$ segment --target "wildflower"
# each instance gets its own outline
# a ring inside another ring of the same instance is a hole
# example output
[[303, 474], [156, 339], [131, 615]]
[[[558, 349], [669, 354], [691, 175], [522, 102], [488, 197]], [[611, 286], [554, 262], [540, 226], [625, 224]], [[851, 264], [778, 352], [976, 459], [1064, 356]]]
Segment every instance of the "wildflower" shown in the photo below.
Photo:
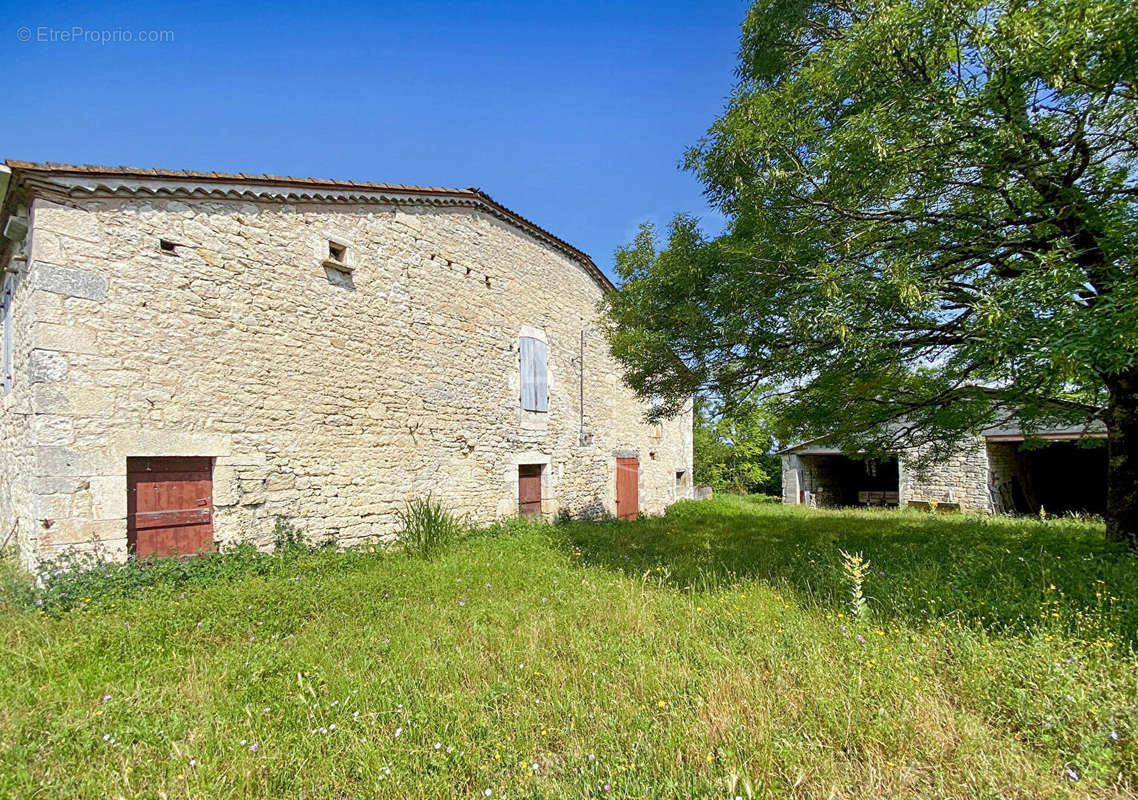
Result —
[[1119, 741], [1121, 737], [1118, 731], [1111, 729], [1110, 736], [1111, 740], [1115, 741]]
[[241, 740], [240, 741], [240, 745], [244, 746], [247, 744], [247, 740], [243, 739]]
[[250, 752], [257, 752], [259, 748], [257, 743], [253, 742], [255, 743], [250, 744], [248, 748]]
[[102, 738], [103, 738], [103, 741], [108, 741], [111, 739], [110, 734], [104, 734]]
[[402, 729], [401, 727], [397, 727], [394, 733], [394, 738], [398, 738], [401, 735]]
[[334, 730], [336, 729], [336, 725], [334, 723], [329, 726], [329, 730]]
[[607, 792], [611, 791], [611, 787], [610, 785], [606, 783], [603, 787], [603, 791]]
[[197, 763], [196, 759], [191, 758], [189, 762], [189, 766], [194, 768], [197, 764]]
[[491, 788], [486, 788], [483, 793], [484, 797], [489, 797], [493, 794]]
[[864, 637], [860, 634], [858, 634], [857, 637], [857, 641], [860, 643], [864, 644], [866, 642], [865, 641]]
[[667, 703], [663, 700], [659, 700], [657, 706], [658, 704], [658, 707], [663, 709], [667, 708]]
[[1067, 779], [1073, 781], [1078, 781], [1080, 776], [1075, 769], [1071, 768], [1067, 768], [1064, 774]]
[[202, 621], [199, 621], [196, 623], [196, 627], [202, 627], [203, 623]]
[[102, 698], [103, 702], [107, 702], [111, 700], [111, 695], [109, 694], [105, 694]]
[[461, 601], [461, 599], [458, 604], [460, 607], [464, 607], [465, 605], [465, 601]]
[[441, 743], [437, 742], [433, 744], [433, 746], [435, 750], [439, 750], [441, 747]]

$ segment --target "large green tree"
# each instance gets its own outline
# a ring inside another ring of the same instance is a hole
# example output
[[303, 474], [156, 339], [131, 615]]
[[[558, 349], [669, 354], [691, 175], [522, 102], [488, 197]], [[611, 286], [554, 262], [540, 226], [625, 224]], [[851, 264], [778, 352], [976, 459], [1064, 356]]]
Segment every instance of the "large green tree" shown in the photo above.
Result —
[[763, 410], [754, 404], [747, 404], [732, 409], [732, 414], [724, 415], [717, 404], [708, 398], [697, 397], [694, 406], [693, 435], [694, 479], [697, 484], [708, 484], [718, 491], [777, 494], [781, 491], [780, 457], [773, 454], [775, 447]]
[[665, 399], [664, 410], [677, 410], [692, 392], [708, 391], [726, 404], [764, 401], [782, 423], [781, 437], [830, 435], [840, 444], [875, 452], [916, 445], [931, 459], [946, 456], [969, 434], [997, 421], [1017, 422], [1029, 430], [1057, 422], [1109, 426], [1108, 537], [1138, 543], [1138, 172], [1138, 11], [1131, 0], [759, 0], [743, 22], [737, 89], [705, 138], [685, 158], [728, 223], [723, 234], [709, 238], [693, 218], [677, 217], [663, 243], [647, 228], [617, 257], [624, 290], [609, 299], [611, 345], [637, 391]]

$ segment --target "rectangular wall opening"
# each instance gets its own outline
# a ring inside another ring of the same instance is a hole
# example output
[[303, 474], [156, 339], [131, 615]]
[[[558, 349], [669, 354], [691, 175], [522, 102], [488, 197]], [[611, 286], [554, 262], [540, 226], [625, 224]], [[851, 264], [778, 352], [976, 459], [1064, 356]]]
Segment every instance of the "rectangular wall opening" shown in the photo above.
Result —
[[996, 510], [1007, 513], [1038, 514], [1042, 507], [1049, 515], [1071, 513], [1104, 514], [1106, 507], [1107, 465], [1107, 448], [1104, 443], [1090, 447], [1069, 441], [1051, 443], [1039, 448], [1025, 448], [1022, 442], [988, 442], [991, 489]]
[[800, 456], [804, 472], [803, 500], [807, 492], [811, 493], [815, 505], [829, 507], [858, 506], [896, 506], [899, 501], [899, 466], [897, 457], [882, 459], [857, 459], [838, 454], [812, 454]]

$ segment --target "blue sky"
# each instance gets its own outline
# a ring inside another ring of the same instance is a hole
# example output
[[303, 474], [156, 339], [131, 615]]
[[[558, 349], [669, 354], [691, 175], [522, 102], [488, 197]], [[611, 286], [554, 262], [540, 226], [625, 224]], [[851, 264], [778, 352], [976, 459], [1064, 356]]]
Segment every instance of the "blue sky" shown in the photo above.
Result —
[[[676, 211], [695, 213], [717, 228], [696, 180], [676, 167], [685, 149], [696, 142], [722, 108], [732, 87], [739, 26], [747, 5], [739, 0], [690, 2], [420, 3], [195, 3], [166, 8], [151, 4], [13, 4], [4, 10], [0, 50], [6, 57], [6, 123], [0, 136], [0, 156], [18, 159], [281, 174], [479, 188], [584, 250], [611, 276], [614, 248], [630, 240], [641, 221], [667, 222]], [[87, 31], [172, 31], [172, 43], [57, 41], [76, 26]]]

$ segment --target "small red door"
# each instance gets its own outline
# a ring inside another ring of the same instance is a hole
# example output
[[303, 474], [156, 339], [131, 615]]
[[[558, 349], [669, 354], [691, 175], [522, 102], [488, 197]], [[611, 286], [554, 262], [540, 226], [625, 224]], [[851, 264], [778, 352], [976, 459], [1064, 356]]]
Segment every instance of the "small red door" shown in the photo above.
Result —
[[214, 551], [212, 515], [212, 462], [210, 458], [194, 457], [165, 457], [161, 458], [127, 458], [128, 495], [128, 549], [138, 558], [179, 554], [184, 555]]
[[638, 458], [617, 458], [617, 479], [616, 484], [617, 506], [617, 515], [619, 519], [628, 520], [635, 520], [638, 515], [639, 504], [638, 499]]
[[542, 465], [519, 465], [519, 514], [540, 514], [542, 510], [541, 503], [542, 496], [541, 473]]

